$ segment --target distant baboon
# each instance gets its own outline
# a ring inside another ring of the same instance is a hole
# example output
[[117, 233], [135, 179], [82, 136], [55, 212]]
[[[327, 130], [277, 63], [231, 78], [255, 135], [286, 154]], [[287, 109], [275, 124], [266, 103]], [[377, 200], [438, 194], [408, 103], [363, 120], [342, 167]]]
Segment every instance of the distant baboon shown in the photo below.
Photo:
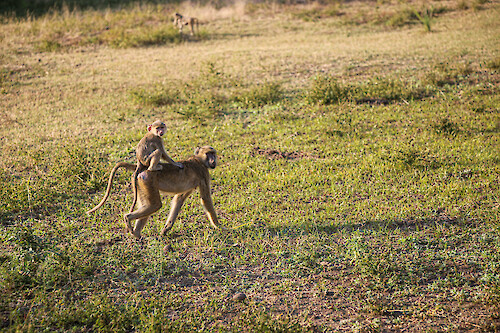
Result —
[[[173, 165], [161, 163], [163, 170], [155, 171], [144, 170], [138, 175], [137, 180], [138, 209], [125, 215], [126, 225], [136, 238], [141, 238], [141, 231], [149, 217], [162, 207], [160, 192], [174, 195], [171, 204], [170, 212], [165, 225], [161, 233], [163, 235], [171, 229], [175, 221], [186, 198], [197, 188], [200, 190], [201, 202], [205, 210], [211, 225], [216, 228], [225, 229], [219, 224], [212, 200], [211, 196], [210, 181], [210, 177], [208, 169], [212, 169], [216, 167], [217, 156], [215, 149], [209, 146], [197, 147], [193, 156], [181, 162], [185, 167], [181, 169]], [[109, 196], [114, 176], [117, 170], [123, 167], [129, 170], [133, 171], [137, 168], [134, 164], [123, 162], [119, 162], [114, 167], [109, 178], [108, 185], [105, 196], [97, 206], [88, 212], [92, 212], [102, 206]], [[133, 229], [129, 227], [132, 220], [137, 220]]]
[[189, 26], [190, 30], [190, 34], [193, 36], [195, 34], [195, 30], [194, 28], [196, 25], [196, 32], [199, 33], [199, 26], [198, 28], [199, 23], [197, 18], [184, 16], [178, 13], [175, 13], [174, 16], [174, 23], [173, 21], [174, 26], [178, 28], [180, 33], [182, 34], [183, 29], [185, 25]]

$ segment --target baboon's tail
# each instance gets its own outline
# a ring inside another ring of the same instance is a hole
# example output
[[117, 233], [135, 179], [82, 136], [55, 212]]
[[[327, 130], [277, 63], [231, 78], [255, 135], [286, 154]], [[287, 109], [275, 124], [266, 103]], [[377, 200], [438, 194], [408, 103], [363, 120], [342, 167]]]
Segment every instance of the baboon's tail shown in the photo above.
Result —
[[92, 209], [86, 212], [86, 214], [89, 214], [95, 211], [101, 207], [105, 202], [109, 196], [111, 189], [113, 180], [116, 173], [119, 168], [123, 167], [129, 170], [130, 170], [134, 171], [137, 167], [133, 164], [125, 162], [119, 162], [117, 163], [116, 163], [112, 170], [109, 178], [107, 187], [105, 195], [99, 204]]
[[132, 213], [134, 210], [135, 206], [137, 202], [137, 196], [138, 198], [137, 191], [137, 175], [143, 171], [145, 169], [143, 165], [138, 162], [138, 164], [133, 174], [132, 179], [132, 187], [134, 196], [132, 205], [129, 212]]

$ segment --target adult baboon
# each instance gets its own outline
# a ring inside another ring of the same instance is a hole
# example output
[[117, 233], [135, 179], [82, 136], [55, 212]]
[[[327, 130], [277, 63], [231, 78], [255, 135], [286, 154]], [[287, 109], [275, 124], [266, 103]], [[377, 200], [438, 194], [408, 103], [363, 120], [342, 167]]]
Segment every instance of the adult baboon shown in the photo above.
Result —
[[[163, 170], [156, 171], [144, 170], [137, 177], [138, 209], [125, 215], [125, 219], [127, 227], [137, 239], [141, 238], [141, 231], [150, 216], [162, 207], [160, 192], [174, 195], [166, 223], [160, 234], [163, 235], [171, 229], [185, 200], [198, 187], [200, 192], [201, 201], [211, 225], [216, 228], [225, 229], [219, 224], [211, 196], [209, 169], [215, 169], [217, 158], [215, 149], [209, 146], [197, 147], [193, 156], [180, 162], [185, 166], [181, 169], [171, 164], [161, 163]], [[117, 170], [122, 167], [132, 171], [136, 170], [136, 165], [125, 162], [119, 162], [113, 168], [110, 175], [105, 196], [98, 205], [86, 213], [90, 213], [101, 207], [109, 196], [114, 176]], [[132, 220], [137, 220], [133, 229], [130, 228]]]
[[174, 23], [173, 21], [174, 26], [178, 28], [180, 33], [182, 34], [183, 29], [185, 25], [189, 26], [191, 36], [195, 35], [195, 31], [194, 27], [196, 26], [197, 33], [199, 33], [199, 22], [197, 18], [184, 16], [178, 13], [175, 13], [174, 16]]

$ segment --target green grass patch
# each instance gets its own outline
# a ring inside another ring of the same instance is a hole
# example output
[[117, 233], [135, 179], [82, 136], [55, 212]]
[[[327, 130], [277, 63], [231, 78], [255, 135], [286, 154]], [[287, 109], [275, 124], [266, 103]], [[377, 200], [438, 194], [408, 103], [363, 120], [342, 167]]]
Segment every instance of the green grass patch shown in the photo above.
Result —
[[180, 43], [182, 39], [179, 33], [170, 26], [166, 27], [151, 28], [135, 31], [132, 33], [124, 31], [114, 31], [107, 34], [104, 40], [109, 40], [110, 46], [120, 48], [139, 47], [143, 47], [169, 44]]
[[202, 121], [226, 114], [239, 108], [256, 108], [276, 103], [283, 99], [283, 93], [279, 83], [273, 82], [268, 82], [261, 84], [250, 84], [234, 78], [220, 70], [212, 63], [206, 63], [199, 76], [183, 83], [169, 84], [158, 84], [151, 88], [142, 88], [131, 90], [130, 95], [133, 101], [138, 104], [156, 107], [164, 107], [189, 119], [197, 119]]
[[340, 83], [333, 77], [325, 75], [320, 75], [313, 78], [309, 89], [306, 94], [306, 99], [309, 103], [326, 105], [344, 102], [351, 102], [375, 104], [385, 104], [397, 101], [419, 100], [429, 96], [432, 90], [424, 87], [422, 83], [418, 82], [405, 82], [398, 79], [382, 78], [376, 77], [367, 81], [354, 84], [346, 84]]
[[313, 78], [310, 89], [307, 94], [307, 100], [311, 103], [325, 104], [325, 105], [337, 103], [341, 102], [347, 99], [348, 93], [348, 89], [340, 84], [332, 77], [324, 75], [320, 75]]
[[436, 64], [426, 73], [422, 79], [423, 83], [439, 87], [443, 87], [447, 85], [452, 85], [456, 84], [472, 73], [472, 71], [469, 64], [459, 63], [455, 62], [453, 63], [440, 63]]

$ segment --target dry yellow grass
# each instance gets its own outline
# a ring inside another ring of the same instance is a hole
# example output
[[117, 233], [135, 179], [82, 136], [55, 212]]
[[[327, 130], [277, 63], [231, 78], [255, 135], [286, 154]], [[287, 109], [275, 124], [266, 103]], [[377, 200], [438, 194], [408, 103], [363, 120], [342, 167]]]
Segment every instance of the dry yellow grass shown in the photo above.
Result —
[[[28, 48], [29, 41], [16, 39], [20, 31], [42, 31], [50, 18], [2, 25], [2, 42], [1, 68], [15, 72], [14, 79], [27, 86], [16, 92], [17, 98], [2, 98], [0, 105], [7, 119], [14, 121], [13, 126], [3, 126], [0, 132], [10, 142], [18, 137], [16, 126], [34, 127], [50, 139], [65, 137], [69, 131], [72, 137], [99, 136], [117, 130], [112, 124], [123, 114], [135, 108], [128, 99], [128, 93], [132, 88], [160, 83], [175, 84], [197, 76], [208, 62], [212, 62], [229, 74], [257, 82], [270, 79], [282, 82], [287, 89], [296, 89], [305, 86], [310, 78], [318, 73], [329, 73], [353, 80], [371, 76], [397, 72], [406, 75], [444, 61], [457, 61], [479, 65], [499, 54], [499, 26], [496, 9], [486, 11], [453, 13], [437, 20], [433, 33], [424, 33], [420, 26], [392, 30], [376, 27], [339, 25], [336, 18], [312, 22], [271, 17], [245, 21], [240, 4], [218, 12], [210, 8], [185, 8], [186, 13], [197, 15], [205, 21], [203, 28], [211, 34], [229, 34], [225, 37], [194, 43], [144, 48], [112, 49], [101, 47], [54, 53], [35, 53]], [[124, 131], [139, 127], [145, 120], [141, 118], [119, 126]], [[29, 39], [31, 34], [21, 33], [23, 39]], [[27, 137], [25, 143], [40, 139]]]

